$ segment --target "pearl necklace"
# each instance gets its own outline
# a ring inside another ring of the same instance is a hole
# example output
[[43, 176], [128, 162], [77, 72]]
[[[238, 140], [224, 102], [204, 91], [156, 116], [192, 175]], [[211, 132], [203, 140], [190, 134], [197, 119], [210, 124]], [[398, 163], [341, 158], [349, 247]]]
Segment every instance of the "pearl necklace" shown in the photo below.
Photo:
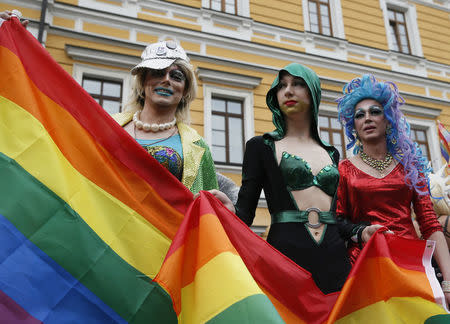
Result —
[[381, 160], [375, 159], [371, 157], [362, 151], [361, 150], [360, 154], [362, 161], [371, 167], [377, 170], [381, 173], [390, 165], [393, 158], [391, 154], [387, 153], [384, 159], [385, 160]]
[[171, 128], [175, 126], [176, 122], [176, 117], [174, 117], [174, 118], [171, 122], [158, 124], [154, 123], [151, 124], [142, 122], [139, 118], [142, 111], [143, 110], [139, 110], [134, 113], [133, 117], [133, 121], [136, 127], [137, 128], [141, 130], [141, 129], [147, 132], [151, 131], [152, 132], [156, 132], [166, 130]]

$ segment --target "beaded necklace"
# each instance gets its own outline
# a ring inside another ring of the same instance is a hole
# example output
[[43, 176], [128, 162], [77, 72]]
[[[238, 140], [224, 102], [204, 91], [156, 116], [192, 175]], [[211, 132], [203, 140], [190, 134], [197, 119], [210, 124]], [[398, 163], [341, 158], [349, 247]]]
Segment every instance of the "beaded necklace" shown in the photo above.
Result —
[[393, 158], [391, 154], [389, 153], [388, 152], [383, 160], [379, 160], [371, 157], [364, 152], [362, 151], [361, 150], [360, 155], [362, 161], [371, 167], [377, 170], [381, 173], [391, 164]]
[[143, 122], [138, 118], [140, 118], [140, 114], [143, 110], [139, 110], [135, 112], [133, 116], [133, 120], [135, 127], [146, 132], [157, 132], [169, 129], [175, 126], [176, 122], [176, 117], [170, 122], [166, 123], [158, 124], [155, 123], [151, 124]]

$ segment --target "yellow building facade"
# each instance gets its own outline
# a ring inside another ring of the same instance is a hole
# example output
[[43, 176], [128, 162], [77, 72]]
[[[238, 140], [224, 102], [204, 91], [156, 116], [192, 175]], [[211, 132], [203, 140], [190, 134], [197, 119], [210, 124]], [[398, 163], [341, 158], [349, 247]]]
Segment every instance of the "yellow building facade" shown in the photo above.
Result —
[[[323, 90], [319, 124], [321, 135], [340, 150], [342, 156], [346, 156], [344, 135], [337, 119], [336, 100], [346, 82], [365, 73], [373, 73], [378, 79], [395, 81], [406, 103], [402, 109], [410, 122], [413, 135], [431, 162], [435, 170], [442, 165], [436, 121], [440, 120], [450, 130], [450, 0], [174, 0], [170, 1], [150, 0], [0, 0], [0, 11], [18, 9], [30, 22], [28, 29], [38, 38], [56, 61], [90, 93], [110, 113], [121, 111], [124, 107], [130, 90], [130, 68], [136, 64], [142, 51], [147, 44], [162, 40], [172, 39], [180, 43], [187, 52], [196, 71], [199, 85], [197, 98], [191, 107], [191, 124], [206, 140], [212, 150], [217, 169], [240, 186], [242, 158], [245, 142], [252, 137], [273, 130], [270, 112], [265, 103], [265, 95], [278, 69], [291, 62], [299, 62], [313, 69], [320, 77]], [[271, 221], [262, 196], [253, 229], [262, 235]]]

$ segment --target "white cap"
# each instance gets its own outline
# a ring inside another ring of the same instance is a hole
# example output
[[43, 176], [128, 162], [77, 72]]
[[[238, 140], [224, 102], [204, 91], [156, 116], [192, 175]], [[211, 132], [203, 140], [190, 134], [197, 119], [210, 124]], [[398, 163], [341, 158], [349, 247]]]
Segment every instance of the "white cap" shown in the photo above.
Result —
[[135, 75], [139, 69], [143, 68], [154, 69], [158, 70], [166, 68], [173, 64], [175, 60], [180, 59], [190, 62], [183, 48], [174, 41], [164, 41], [157, 43], [151, 44], [146, 47], [141, 56], [142, 61], [131, 70], [131, 74]]

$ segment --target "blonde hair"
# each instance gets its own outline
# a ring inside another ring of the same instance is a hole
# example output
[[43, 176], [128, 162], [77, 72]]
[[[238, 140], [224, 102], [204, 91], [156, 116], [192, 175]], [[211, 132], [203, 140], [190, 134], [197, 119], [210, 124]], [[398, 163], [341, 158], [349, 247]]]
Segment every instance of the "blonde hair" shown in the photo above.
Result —
[[[186, 77], [183, 97], [177, 107], [175, 115], [178, 121], [189, 124], [190, 120], [189, 113], [189, 109], [191, 102], [195, 99], [197, 90], [197, 83], [194, 71], [192, 65], [186, 61], [178, 58], [172, 65], [177, 65]], [[131, 94], [124, 110], [129, 111], [135, 111], [143, 109], [145, 101], [145, 97], [144, 84], [147, 73], [150, 69], [146, 68], [140, 68], [132, 80], [132, 87]]]

